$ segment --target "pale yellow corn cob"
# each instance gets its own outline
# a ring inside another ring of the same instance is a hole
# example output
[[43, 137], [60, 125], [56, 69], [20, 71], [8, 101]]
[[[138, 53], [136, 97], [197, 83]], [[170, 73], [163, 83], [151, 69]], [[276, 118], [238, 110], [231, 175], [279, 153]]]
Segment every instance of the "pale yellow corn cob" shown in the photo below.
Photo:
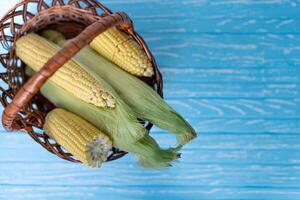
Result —
[[152, 65], [147, 56], [145, 52], [126, 34], [122, 32], [115, 27], [109, 29], [95, 38], [90, 44], [91, 47], [104, 56], [128, 72], [134, 75], [139, 76], [151, 77], [154, 73]]
[[45, 132], [59, 144], [63, 146], [67, 151], [71, 153], [77, 158], [84, 164], [90, 167], [99, 168], [103, 162], [107, 160], [108, 153], [112, 148], [112, 141], [103, 133], [98, 129], [89, 123], [78, 116], [72, 113], [62, 109], [57, 108], [52, 111], [47, 115], [46, 120], [44, 127]]
[[[49, 80], [52, 81], [56, 84], [84, 101], [99, 107], [108, 108], [114, 108], [116, 103], [114, 97], [108, 92], [103, 89], [101, 83], [90, 74], [86, 71], [76, 62], [72, 59], [59, 69]], [[22, 37], [17, 41], [16, 46], [16, 53], [18, 57], [30, 67], [37, 71], [41, 69], [47, 62], [56, 52], [51, 43], [35, 34], [29, 34]]]

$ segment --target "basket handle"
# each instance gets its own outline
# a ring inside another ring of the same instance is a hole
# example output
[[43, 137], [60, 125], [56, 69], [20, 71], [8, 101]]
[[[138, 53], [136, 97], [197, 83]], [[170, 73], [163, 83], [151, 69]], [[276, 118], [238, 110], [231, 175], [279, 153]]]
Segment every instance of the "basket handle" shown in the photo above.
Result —
[[41, 70], [33, 75], [22, 87], [17, 93], [10, 104], [6, 107], [3, 113], [2, 118], [3, 127], [7, 130], [20, 130], [21, 128], [19, 124], [14, 120], [18, 117], [18, 113], [22, 107], [26, 105], [31, 99], [40, 89], [47, 80], [61, 67], [73, 57], [77, 53], [85, 46], [89, 44], [94, 38], [111, 27], [121, 25], [122, 27], [132, 31], [133, 27], [131, 20], [126, 13], [122, 12], [117, 12], [110, 15], [105, 16], [101, 18], [97, 21], [90, 25], [76, 37], [66, 43], [63, 48], [59, 51], [45, 64]]

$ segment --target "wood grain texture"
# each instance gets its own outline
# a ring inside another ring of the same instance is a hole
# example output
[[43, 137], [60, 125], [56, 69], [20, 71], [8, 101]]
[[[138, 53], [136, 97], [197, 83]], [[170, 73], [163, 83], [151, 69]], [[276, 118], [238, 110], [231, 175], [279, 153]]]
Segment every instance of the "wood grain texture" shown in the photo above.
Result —
[[[183, 158], [171, 168], [158, 171], [144, 170], [137, 166], [133, 157], [129, 155], [123, 159], [107, 164], [100, 170], [92, 170], [79, 165], [65, 162], [48, 153], [35, 143], [26, 135], [19, 133], [6, 133], [0, 125], [0, 199], [131, 199], [180, 199], [188, 200], [209, 199], [279, 199], [300, 199], [300, 67], [300, 17], [300, 0], [172, 0], [104, 0], [103, 3], [116, 11], [126, 11], [134, 19], [136, 27], [147, 42], [156, 57], [164, 77], [166, 101], [190, 121], [200, 135], [197, 139], [182, 149]], [[176, 142], [174, 136], [154, 127], [152, 134], [165, 148]]]
[[256, 67], [274, 68], [274, 69], [283, 67], [290, 68], [295, 68], [300, 64], [299, 51], [300, 40], [298, 36], [294, 34], [249, 34], [202, 34], [194, 34], [188, 33], [182, 34], [172, 33], [168, 33], [156, 34], [151, 34], [145, 33], [143, 35], [153, 51], [154, 55], [158, 58], [158, 62], [161, 66], [182, 68], [189, 67], [205, 67], [209, 68], [214, 67], [221, 67], [252, 68]]

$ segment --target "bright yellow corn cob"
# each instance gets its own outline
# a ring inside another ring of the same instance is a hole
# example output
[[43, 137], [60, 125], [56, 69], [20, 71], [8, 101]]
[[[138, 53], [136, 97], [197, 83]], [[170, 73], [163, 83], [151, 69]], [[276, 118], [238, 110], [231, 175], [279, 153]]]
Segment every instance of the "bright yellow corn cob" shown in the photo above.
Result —
[[154, 73], [152, 65], [148, 58], [146, 54], [129, 36], [119, 30], [115, 27], [109, 29], [95, 38], [90, 44], [91, 47], [104, 56], [128, 72], [134, 75], [139, 76], [151, 77]]
[[[84, 101], [99, 107], [108, 108], [114, 108], [116, 103], [114, 97], [108, 92], [104, 90], [100, 82], [96, 79], [73, 60], [70, 60], [55, 73], [49, 80], [52, 81], [56, 84]], [[40, 70], [46, 63], [50, 58], [54, 56], [56, 52], [55, 52], [54, 48], [51, 48], [52, 44], [46, 40], [41, 40], [41, 37], [35, 34], [29, 34], [17, 40], [16, 47], [16, 53], [19, 58], [29, 66], [36, 71]]]
[[59, 144], [63, 146], [67, 151], [71, 153], [80, 160], [84, 164], [90, 167], [99, 168], [103, 162], [107, 160], [108, 153], [112, 148], [112, 141], [103, 133], [95, 127], [86, 121], [74, 114], [65, 110], [57, 108], [52, 111], [47, 115], [46, 120], [44, 127], [45, 132]]

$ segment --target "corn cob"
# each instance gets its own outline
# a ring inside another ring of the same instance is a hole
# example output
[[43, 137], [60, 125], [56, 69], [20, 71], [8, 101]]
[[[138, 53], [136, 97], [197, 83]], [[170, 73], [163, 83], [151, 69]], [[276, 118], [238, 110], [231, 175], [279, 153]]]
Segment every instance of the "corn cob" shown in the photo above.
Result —
[[54, 139], [57, 143], [61, 145], [67, 150], [80, 160], [84, 164], [90, 167], [97, 168], [101, 167], [102, 163], [107, 160], [108, 153], [112, 148], [112, 142], [108, 136], [103, 133], [98, 129], [89, 123], [78, 116], [72, 113], [62, 109], [54, 109], [47, 115], [45, 123], [43, 127], [47, 135]]
[[[98, 128], [105, 131], [112, 138], [113, 142], [113, 146], [128, 152], [134, 153], [137, 157], [140, 165], [146, 168], [162, 168], [171, 166], [171, 163], [179, 158], [179, 154], [177, 152], [180, 148], [161, 149], [154, 139], [148, 134], [146, 134], [141, 138], [134, 141], [134, 142], [128, 139], [128, 131], [134, 127], [132, 126], [138, 126], [138, 124], [128, 124], [128, 122], [124, 123], [121, 118], [125, 116], [118, 116], [118, 114], [114, 113], [114, 110], [109, 110], [109, 112], [104, 112], [100, 109], [96, 108], [95, 107], [80, 100], [69, 93], [62, 90], [60, 87], [56, 86], [50, 82], [47, 82], [41, 89], [42, 94], [57, 106], [66, 109], [70, 110], [81, 117], [90, 122]], [[143, 127], [140, 125], [139, 130]]]
[[[114, 64], [110, 62], [100, 55], [93, 51], [90, 47], [86, 47], [79, 52], [74, 58], [76, 60], [89, 68], [89, 69], [112, 85], [118, 93], [137, 114], [139, 118], [150, 122], [161, 128], [176, 134], [179, 144], [183, 145], [196, 137], [196, 133], [189, 123], [185, 120], [173, 109], [151, 88], [146, 84], [137, 78], [127, 73], [120, 69]], [[43, 36], [52, 41], [62, 46], [66, 41], [63, 35], [55, 31], [48, 30], [42, 33]]]
[[137, 76], [141, 76], [150, 77], [154, 75], [153, 67], [146, 54], [128, 35], [122, 32], [115, 27], [109, 29], [95, 38], [90, 44], [91, 47], [110, 60], [128, 72], [132, 74]]
[[[70, 60], [55, 73], [56, 74], [49, 79], [52, 81], [73, 94], [79, 98], [85, 101], [100, 107], [105, 108], [114, 108], [116, 103], [114, 97], [108, 92], [104, 90], [102, 84], [88, 73], [88, 72], [81, 68], [74, 60]], [[46, 63], [55, 53], [54, 48], [46, 48], [52, 44], [48, 43], [41, 43], [38, 35], [34, 34], [30, 34], [25, 37], [21, 37], [16, 44], [16, 53], [19, 58], [35, 70], [40, 70]], [[39, 51], [42, 47], [43, 51]]]
[[[178, 158], [178, 149], [166, 149], [168, 150], [161, 149], [154, 139], [150, 137], [147, 131], [138, 121], [136, 116], [129, 106], [123, 101], [110, 85], [108, 85], [104, 80], [102, 83], [104, 88], [114, 96], [116, 100], [116, 105], [114, 109], [102, 109], [96, 106], [81, 100], [68, 91], [65, 90], [61, 87], [51, 81], [47, 81], [41, 90], [42, 94], [46, 97], [58, 107], [68, 110], [80, 116], [91, 123], [95, 126], [109, 135], [113, 141], [113, 145], [118, 148], [128, 152], [131, 152], [138, 156], [140, 164], [148, 168], [159, 168], [169, 166], [172, 162]], [[59, 47], [53, 44], [49, 45], [46, 39], [38, 36], [40, 42], [44, 44], [43, 46], [39, 46], [38, 51], [42, 52], [47, 48], [52, 48], [55, 52], [59, 50]], [[28, 68], [26, 70], [26, 74], [30, 76], [33, 74], [32, 69]], [[81, 67], [90, 73], [89, 69], [79, 63], [78, 63]], [[102, 80], [98, 75], [94, 74], [92, 75], [98, 80]], [[29, 47], [33, 48], [31, 42], [28, 43]], [[34, 57], [31, 59], [39, 59]]]

